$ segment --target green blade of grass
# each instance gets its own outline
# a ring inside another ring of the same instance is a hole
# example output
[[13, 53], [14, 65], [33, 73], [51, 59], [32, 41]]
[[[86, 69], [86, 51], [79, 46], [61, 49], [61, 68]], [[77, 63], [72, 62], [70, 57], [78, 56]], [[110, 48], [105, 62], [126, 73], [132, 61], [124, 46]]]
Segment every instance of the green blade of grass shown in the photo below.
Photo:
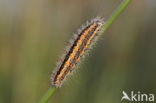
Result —
[[102, 32], [101, 33], [101, 34], [105, 33], [103, 32], [106, 31], [117, 18], [125, 9], [132, 0], [123, 0], [116, 10], [113, 12], [112, 16], [108, 19], [103, 27], [104, 31]]
[[[110, 16], [110, 17], [106, 22], [102, 28], [103, 28], [103, 29], [102, 33], [101, 31], [97, 39], [106, 31], [117, 18], [125, 9], [132, 0], [123, 0], [116, 10], [113, 12], [112, 16]], [[46, 103], [49, 99], [54, 93], [56, 89], [55, 87], [51, 86], [44, 95], [41, 99], [39, 103]]]
[[40, 103], [46, 103], [49, 99], [54, 93], [56, 89], [54, 86], [51, 86], [47, 91], [44, 96], [43, 96], [39, 102]]

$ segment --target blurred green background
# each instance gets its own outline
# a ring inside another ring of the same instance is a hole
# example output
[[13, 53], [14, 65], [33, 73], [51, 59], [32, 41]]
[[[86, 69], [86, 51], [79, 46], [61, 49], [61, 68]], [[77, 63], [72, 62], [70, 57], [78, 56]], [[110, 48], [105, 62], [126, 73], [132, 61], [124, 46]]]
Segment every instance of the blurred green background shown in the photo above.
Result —
[[[83, 24], [87, 21], [97, 16], [101, 16], [107, 20], [115, 8], [119, 5], [122, 0], [0, 0], [0, 103], [37, 103], [45, 92], [51, 85], [50, 80], [51, 72], [55, 69], [56, 63], [61, 55], [73, 34]], [[156, 81], [155, 83], [156, 74], [156, 0], [132, 0], [131, 4], [126, 9], [107, 31], [106, 31], [87, 58], [83, 62], [79, 68], [65, 83], [62, 87], [58, 89], [48, 103], [120, 103], [123, 90], [127, 92], [134, 91], [139, 91], [142, 93], [152, 93], [156, 95]]]

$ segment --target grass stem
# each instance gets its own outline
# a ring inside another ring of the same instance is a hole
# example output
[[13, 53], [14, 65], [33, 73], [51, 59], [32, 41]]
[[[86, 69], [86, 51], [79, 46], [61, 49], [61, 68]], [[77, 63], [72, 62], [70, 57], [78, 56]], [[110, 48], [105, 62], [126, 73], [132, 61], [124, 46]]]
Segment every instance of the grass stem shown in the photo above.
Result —
[[[110, 16], [110, 17], [106, 22], [103, 27], [103, 29], [103, 30], [105, 30], [98, 35], [102, 35], [111, 25], [117, 18], [125, 9], [132, 0], [123, 0], [116, 10], [113, 12], [112, 16]], [[56, 89], [56, 88], [51, 86], [47, 91], [43, 97], [41, 99], [39, 103], [46, 103], [49, 99], [54, 93]]]
[[44, 95], [41, 99], [39, 103], [46, 103], [49, 99], [54, 93], [56, 89], [54, 86], [51, 86]]

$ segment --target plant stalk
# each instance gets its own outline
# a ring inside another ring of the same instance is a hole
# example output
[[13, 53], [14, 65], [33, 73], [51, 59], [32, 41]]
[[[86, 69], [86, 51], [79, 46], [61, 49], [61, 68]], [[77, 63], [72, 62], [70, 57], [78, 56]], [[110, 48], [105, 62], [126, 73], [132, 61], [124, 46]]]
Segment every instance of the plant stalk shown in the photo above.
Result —
[[[103, 29], [102, 33], [101, 31], [98, 37], [99, 38], [111, 25], [117, 18], [125, 9], [132, 0], [123, 0], [116, 10], [113, 12], [112, 16], [110, 16], [110, 17], [106, 22], [102, 28], [103, 28]], [[41, 99], [39, 103], [46, 103], [49, 99], [54, 93], [56, 89], [55, 87], [51, 86], [47, 91], [45, 94]]]
[[46, 103], [49, 99], [54, 93], [56, 89], [54, 86], [51, 86], [44, 95], [39, 102], [40, 103]]

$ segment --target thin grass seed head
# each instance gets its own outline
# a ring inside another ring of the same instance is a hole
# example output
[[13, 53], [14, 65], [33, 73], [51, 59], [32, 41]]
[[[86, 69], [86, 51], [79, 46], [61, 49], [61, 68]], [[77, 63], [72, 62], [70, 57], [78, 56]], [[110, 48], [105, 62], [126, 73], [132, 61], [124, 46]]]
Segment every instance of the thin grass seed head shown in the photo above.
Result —
[[55, 71], [52, 74], [51, 79], [52, 85], [56, 87], [60, 87], [68, 76], [69, 75], [74, 71], [79, 63], [79, 62], [82, 58], [82, 56], [84, 56], [90, 48], [89, 46], [93, 45], [94, 43], [95, 38], [96, 38], [101, 30], [103, 25], [104, 25], [104, 21], [100, 17], [96, 17], [98, 18], [93, 19], [89, 22], [88, 22], [79, 29], [77, 33], [75, 33], [72, 40], [70, 40], [70, 45], [66, 48], [65, 52], [62, 57], [58, 63], [58, 64]]

